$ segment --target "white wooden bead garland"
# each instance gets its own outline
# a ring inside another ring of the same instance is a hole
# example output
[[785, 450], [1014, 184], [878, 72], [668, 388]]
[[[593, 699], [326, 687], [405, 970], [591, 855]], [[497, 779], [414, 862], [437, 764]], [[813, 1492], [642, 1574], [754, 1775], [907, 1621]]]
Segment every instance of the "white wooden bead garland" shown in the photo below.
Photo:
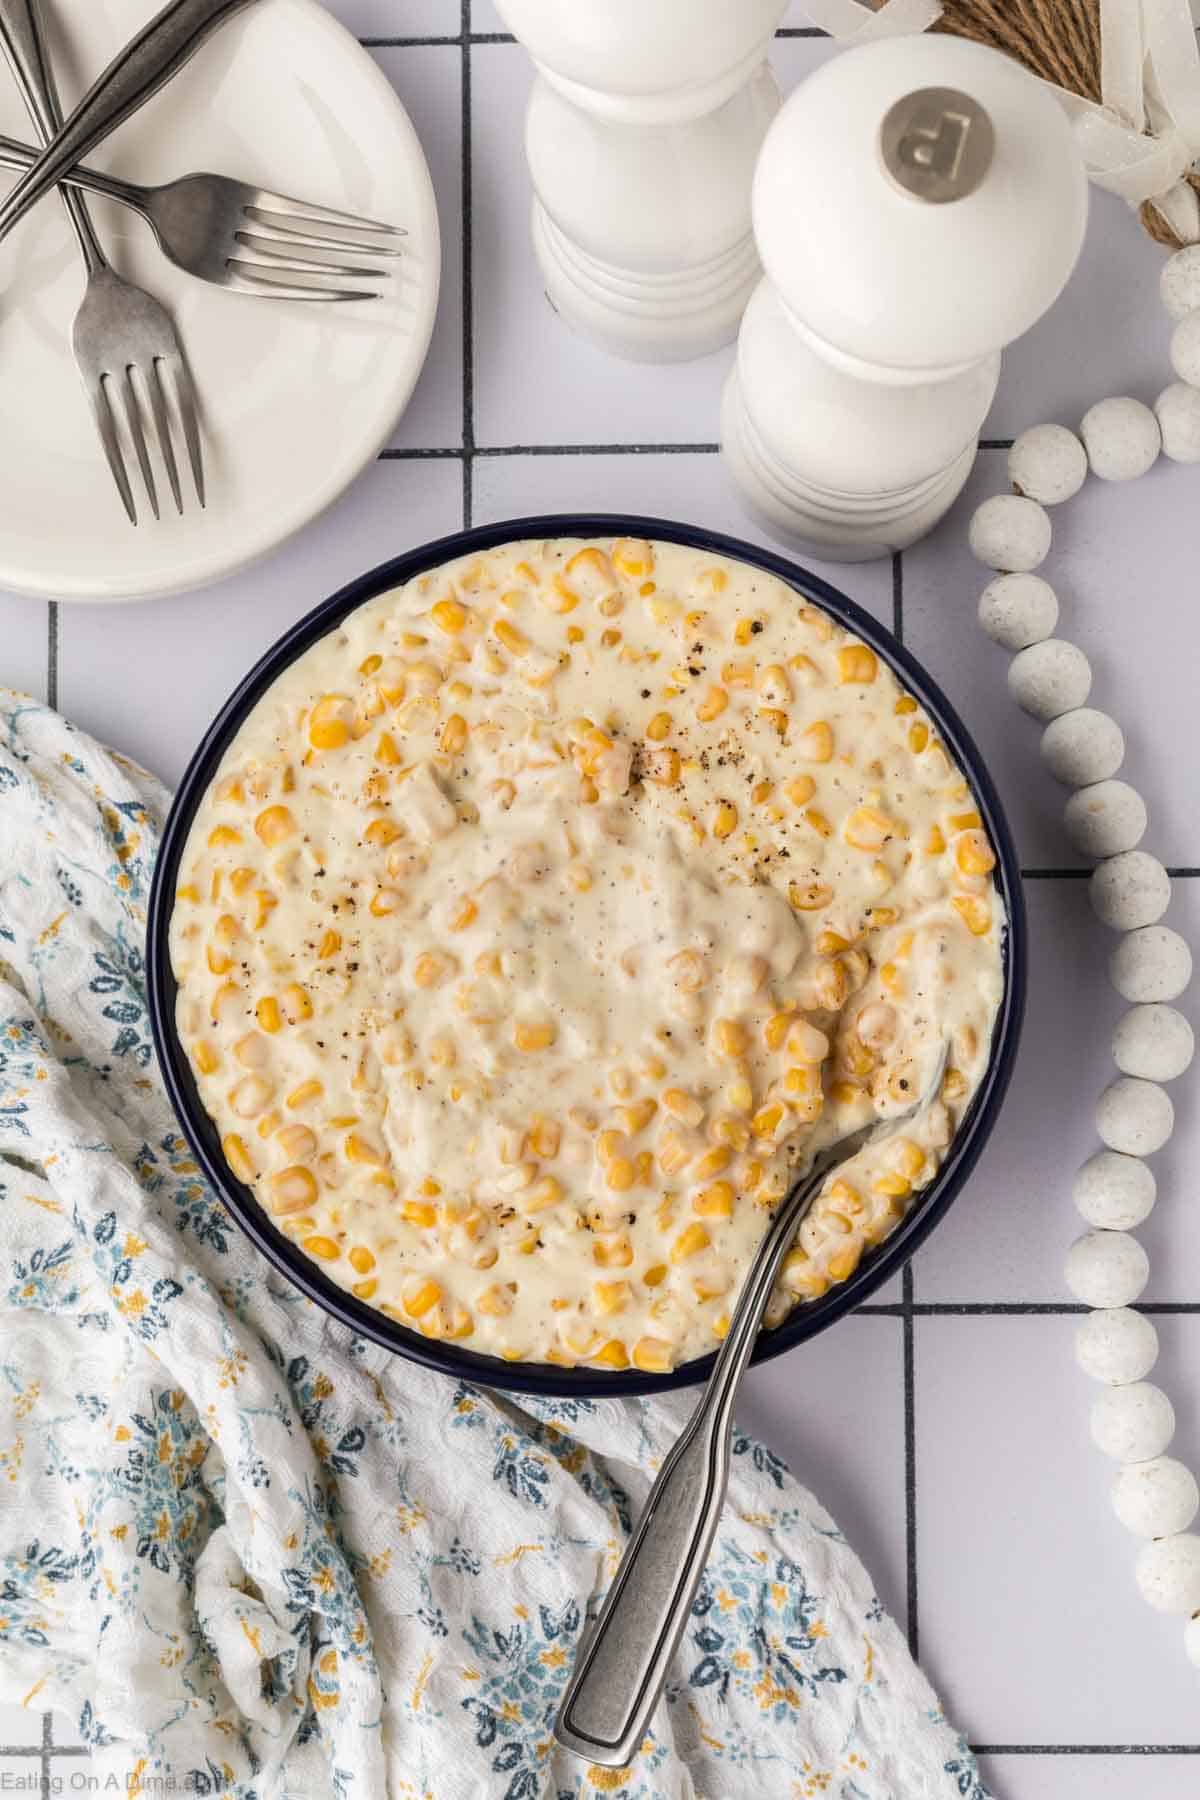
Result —
[[1134, 1565], [1138, 1587], [1152, 1608], [1186, 1616], [1185, 1653], [1200, 1668], [1200, 1533], [1190, 1530], [1200, 1509], [1200, 1488], [1192, 1471], [1166, 1454], [1176, 1420], [1169, 1397], [1148, 1379], [1159, 1350], [1153, 1322], [1131, 1309], [1147, 1285], [1150, 1260], [1131, 1231], [1148, 1217], [1156, 1198], [1155, 1176], [1144, 1159], [1166, 1145], [1174, 1125], [1174, 1106], [1164, 1086], [1188, 1070], [1196, 1048], [1191, 1026], [1172, 1004], [1190, 984], [1194, 960], [1186, 940], [1160, 921], [1170, 901], [1171, 881], [1160, 861], [1138, 847], [1147, 827], [1147, 809], [1136, 789], [1118, 778], [1126, 745], [1119, 724], [1087, 703], [1091, 685], [1091, 664], [1077, 645], [1053, 636], [1060, 608], [1052, 588], [1038, 573], [1053, 539], [1048, 507], [1070, 500], [1090, 473], [1105, 481], [1125, 481], [1145, 473], [1162, 453], [1182, 463], [1200, 462], [1200, 246], [1192, 245], [1168, 260], [1161, 278], [1162, 303], [1175, 325], [1169, 350], [1175, 379], [1150, 408], [1127, 396], [1105, 399], [1088, 409], [1077, 435], [1058, 425], [1037, 425], [1017, 438], [1008, 457], [1013, 492], [992, 497], [978, 507], [970, 524], [971, 550], [996, 575], [979, 598], [979, 621], [988, 637], [1013, 654], [1008, 686], [1019, 706], [1044, 725], [1041, 748], [1048, 771], [1071, 792], [1064, 809], [1064, 826], [1073, 847], [1097, 863], [1089, 884], [1092, 907], [1103, 923], [1122, 934], [1108, 962], [1111, 984], [1130, 1005], [1114, 1032], [1112, 1051], [1118, 1074], [1097, 1102], [1096, 1127], [1103, 1146], [1078, 1172], [1072, 1193], [1088, 1228], [1067, 1253], [1065, 1276], [1069, 1290], [1091, 1310], [1075, 1334], [1079, 1367], [1102, 1386], [1090, 1414], [1093, 1440], [1118, 1466], [1111, 1497], [1118, 1519], [1143, 1543]]

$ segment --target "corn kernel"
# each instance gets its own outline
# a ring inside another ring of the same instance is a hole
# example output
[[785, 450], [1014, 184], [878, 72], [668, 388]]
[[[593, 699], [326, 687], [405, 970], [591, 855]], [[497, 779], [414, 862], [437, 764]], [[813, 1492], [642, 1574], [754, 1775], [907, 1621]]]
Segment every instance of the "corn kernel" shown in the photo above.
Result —
[[378, 1281], [375, 1277], [356, 1283], [352, 1284], [351, 1291], [355, 1297], [364, 1300], [372, 1299], [378, 1288]]
[[358, 1133], [352, 1131], [347, 1134], [343, 1144], [343, 1151], [348, 1161], [375, 1166], [384, 1166], [386, 1159], [379, 1147]]
[[626, 1369], [629, 1365], [629, 1358], [624, 1344], [617, 1339], [610, 1339], [598, 1349], [590, 1353], [587, 1358], [592, 1363], [618, 1370]]
[[529, 1135], [530, 1149], [535, 1156], [545, 1159], [550, 1159], [557, 1155], [561, 1140], [561, 1128], [556, 1122], [536, 1116]]
[[704, 1108], [695, 1098], [683, 1090], [676, 1088], [665, 1089], [662, 1095], [662, 1102], [664, 1109], [686, 1126], [693, 1128], [701, 1123], [704, 1116]]
[[281, 804], [267, 808], [259, 813], [255, 821], [255, 831], [264, 845], [272, 846], [284, 840], [296, 830], [295, 820], [289, 809]]
[[443, 754], [458, 755], [465, 747], [468, 739], [469, 729], [466, 719], [460, 714], [454, 713], [445, 721], [439, 741], [439, 748]]
[[875, 681], [878, 670], [878, 661], [873, 651], [864, 644], [852, 643], [842, 647], [837, 653], [838, 679], [841, 684], [868, 684]]
[[560, 1202], [564, 1192], [562, 1185], [554, 1176], [546, 1174], [535, 1181], [524, 1194], [521, 1202], [524, 1212], [531, 1213], [543, 1210]]
[[280, 1000], [283, 1012], [289, 1023], [296, 1024], [313, 1017], [313, 1007], [312, 1002], [305, 988], [300, 983], [290, 983], [281, 991]]
[[727, 1058], [743, 1057], [748, 1047], [748, 1037], [744, 1027], [736, 1020], [725, 1018], [718, 1018], [713, 1025], [713, 1042], [718, 1054]]
[[959, 836], [955, 848], [955, 861], [959, 870], [966, 875], [986, 875], [995, 867], [996, 858], [985, 836], [980, 830], [968, 829]]
[[449, 636], [457, 636], [465, 630], [470, 620], [469, 610], [455, 599], [447, 598], [437, 602], [430, 610], [430, 618], [440, 631]]
[[631, 1136], [635, 1136], [646, 1128], [658, 1110], [657, 1103], [653, 1098], [646, 1097], [636, 1102], [617, 1109], [624, 1131]]
[[632, 1352], [632, 1361], [639, 1370], [652, 1373], [667, 1372], [673, 1367], [672, 1347], [664, 1340], [648, 1335], [640, 1338], [635, 1342]]
[[354, 715], [353, 705], [347, 696], [340, 694], [329, 694], [322, 697], [314, 706], [309, 717], [308, 737], [311, 748], [323, 751], [341, 748], [349, 741], [351, 734], [351, 720]]
[[255, 1011], [257, 1021], [263, 1031], [273, 1034], [279, 1031], [282, 1025], [282, 1017], [278, 1003], [273, 996], [265, 996], [257, 1002]]
[[710, 1247], [711, 1239], [705, 1227], [698, 1223], [692, 1223], [685, 1227], [673, 1244], [670, 1253], [671, 1263], [678, 1264]]
[[515, 1048], [524, 1053], [533, 1053], [547, 1049], [555, 1042], [557, 1035], [557, 1027], [553, 1020], [531, 1021], [519, 1021], [514, 1022], [512, 1040]]
[[832, 902], [833, 894], [832, 888], [827, 884], [816, 880], [805, 883], [789, 883], [788, 894], [789, 903], [796, 911], [821, 911]]
[[341, 1254], [340, 1248], [336, 1241], [324, 1235], [313, 1235], [303, 1240], [303, 1246], [307, 1253], [322, 1260], [328, 1261], [337, 1260]]
[[222, 1147], [226, 1161], [236, 1177], [243, 1182], [248, 1183], [254, 1179], [254, 1166], [243, 1139], [234, 1133], [223, 1138]]
[[863, 1240], [856, 1236], [832, 1254], [827, 1263], [828, 1272], [833, 1281], [841, 1282], [849, 1278], [860, 1262], [863, 1249]]
[[864, 805], [856, 808], [849, 814], [843, 827], [843, 837], [846, 843], [856, 848], [877, 853], [897, 831], [896, 823], [875, 806]]
[[752, 1130], [757, 1138], [770, 1140], [778, 1130], [783, 1120], [784, 1114], [783, 1107], [777, 1103], [772, 1103], [759, 1110], [752, 1120]]
[[717, 718], [728, 707], [729, 699], [727, 691], [718, 684], [709, 688], [696, 707], [696, 717], [703, 722], [709, 722]]
[[199, 1072], [206, 1075], [211, 1074], [220, 1066], [220, 1058], [218, 1053], [212, 1045], [206, 1041], [200, 1041], [193, 1047], [192, 1056], [193, 1063]]
[[442, 1289], [437, 1282], [428, 1279], [421, 1282], [402, 1297], [403, 1310], [410, 1318], [419, 1319], [425, 1316], [442, 1298]]
[[811, 800], [816, 790], [816, 784], [814, 778], [807, 774], [794, 777], [785, 784], [784, 791], [789, 801], [796, 806], [804, 806]]
[[436, 951], [426, 951], [417, 957], [413, 966], [413, 981], [418, 988], [427, 989], [442, 985], [449, 977], [452, 972], [452, 966], [449, 960]]
[[436, 1206], [429, 1201], [411, 1199], [404, 1202], [400, 1209], [401, 1215], [407, 1222], [419, 1227], [428, 1228], [435, 1225], [437, 1217]]
[[477, 1295], [474, 1303], [478, 1312], [490, 1317], [502, 1317], [511, 1313], [513, 1302], [513, 1283], [503, 1283], [490, 1286]]
[[666, 1264], [659, 1263], [648, 1268], [641, 1279], [647, 1287], [654, 1288], [660, 1285], [668, 1274], [668, 1268]]
[[478, 905], [469, 897], [463, 896], [453, 906], [448, 921], [448, 928], [453, 932], [459, 932], [470, 926], [478, 918]]
[[985, 936], [991, 926], [991, 911], [987, 902], [979, 897], [965, 894], [956, 894], [951, 896], [951, 904], [971, 933], [977, 936]]
[[606, 1184], [611, 1191], [626, 1191], [634, 1186], [636, 1176], [635, 1165], [629, 1158], [622, 1156], [614, 1156], [608, 1163], [605, 1174]]
[[593, 1243], [593, 1259], [598, 1266], [609, 1268], [630, 1266], [633, 1259], [633, 1251], [628, 1237], [622, 1234], [614, 1238], [596, 1238]]
[[800, 736], [796, 745], [797, 752], [806, 759], [821, 764], [827, 763], [832, 759], [834, 748], [833, 732], [827, 721], [815, 721]]
[[275, 1198], [277, 1211], [292, 1210], [313, 1205], [318, 1193], [318, 1183], [311, 1170], [299, 1164], [294, 1164], [272, 1175], [270, 1185]]
[[615, 1281], [600, 1281], [593, 1284], [593, 1301], [596, 1311], [604, 1315], [623, 1311], [632, 1296], [631, 1284], [626, 1280]]
[[721, 1143], [714, 1146], [703, 1154], [696, 1164], [693, 1173], [697, 1180], [706, 1180], [712, 1176], [721, 1174], [728, 1167], [732, 1157], [732, 1152], [728, 1144]]
[[731, 1217], [733, 1212], [735, 1195], [733, 1186], [727, 1181], [717, 1181], [695, 1195], [692, 1202], [693, 1210], [702, 1216]]
[[738, 823], [738, 815], [736, 807], [731, 803], [722, 801], [715, 810], [711, 827], [714, 837], [722, 840], [728, 838], [736, 828]]
[[643, 761], [643, 778], [659, 786], [671, 786], [679, 781], [681, 767], [679, 754], [674, 748], [659, 748], [647, 754]]

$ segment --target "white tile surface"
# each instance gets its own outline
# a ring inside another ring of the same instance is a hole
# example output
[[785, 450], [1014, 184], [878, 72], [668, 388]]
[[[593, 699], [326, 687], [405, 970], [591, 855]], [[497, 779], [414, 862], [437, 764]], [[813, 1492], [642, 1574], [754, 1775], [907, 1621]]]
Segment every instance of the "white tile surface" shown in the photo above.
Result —
[[[1199, 1744], [1196, 1673], [1181, 1654], [1181, 1621], [1152, 1613], [1138, 1595], [1133, 1574], [1134, 1543], [1112, 1514], [1107, 1495], [1112, 1467], [1087, 1438], [1087, 1410], [1093, 1389], [1073, 1365], [1070, 1318], [1025, 1317], [919, 1318], [916, 1323], [916, 1455], [921, 1657], [950, 1714], [975, 1742], [994, 1744]], [[1158, 1376], [1176, 1400], [1179, 1420], [1174, 1452], [1195, 1466], [1200, 1446], [1200, 1317], [1192, 1315], [1165, 1325]], [[1057, 1794], [1092, 1796], [1083, 1763], [1064, 1766]]]
[[42, 601], [0, 591], [0, 687], [13, 688], [44, 700], [47, 696], [48, 644], [49, 605]]
[[362, 39], [456, 36], [461, 32], [462, 0], [327, 0], [329, 10]]
[[15, 1703], [2, 1703], [0, 1707], [0, 1773], [4, 1769], [3, 1751], [41, 1747], [43, 1728], [41, 1711], [32, 1711]]
[[1000, 1755], [981, 1758], [982, 1775], [999, 1800], [1061, 1800], [1077, 1794], [1087, 1800], [1195, 1800], [1197, 1789], [1197, 1759], [1193, 1756], [1169, 1755], [1092, 1755], [1074, 1758], [1058, 1755]]
[[205, 727], [253, 662], [285, 629], [345, 582], [416, 542], [445, 533], [461, 524], [461, 475], [456, 461], [382, 460], [371, 467], [341, 503], [264, 564], [199, 593], [136, 606], [74, 607], [62, 633], [60, 660], [60, 706], [73, 721], [124, 750], [170, 783], [176, 782]]
[[871, 1572], [883, 1604], [903, 1623], [906, 1617], [906, 1545], [901, 1321], [893, 1318], [860, 1317], [842, 1320], [817, 1339], [751, 1372], [736, 1411], [739, 1425], [768, 1444], [832, 1514]]
[[394, 447], [460, 447], [463, 439], [462, 380], [462, 212], [461, 51], [447, 46], [419, 45], [374, 49], [371, 53], [398, 93], [422, 142], [438, 202], [442, 257], [438, 313], [428, 356], [411, 401], [390, 441]]

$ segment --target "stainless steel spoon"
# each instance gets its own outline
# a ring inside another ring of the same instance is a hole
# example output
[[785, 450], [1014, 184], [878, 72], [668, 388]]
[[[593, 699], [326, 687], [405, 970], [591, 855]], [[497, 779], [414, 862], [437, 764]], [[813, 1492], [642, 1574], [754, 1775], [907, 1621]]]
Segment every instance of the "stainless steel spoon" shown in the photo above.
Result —
[[886, 1136], [928, 1108], [939, 1095], [949, 1053], [945, 1044], [924, 1094], [906, 1112], [855, 1131], [831, 1147], [781, 1203], [747, 1273], [726, 1337], [698, 1406], [661, 1468], [594, 1627], [584, 1639], [554, 1725], [555, 1738], [567, 1748], [604, 1767], [630, 1763], [643, 1738], [685, 1626], [721, 1514], [728, 1477], [733, 1404], [778, 1272], [804, 1215], [832, 1170], [852, 1157], [867, 1141]]

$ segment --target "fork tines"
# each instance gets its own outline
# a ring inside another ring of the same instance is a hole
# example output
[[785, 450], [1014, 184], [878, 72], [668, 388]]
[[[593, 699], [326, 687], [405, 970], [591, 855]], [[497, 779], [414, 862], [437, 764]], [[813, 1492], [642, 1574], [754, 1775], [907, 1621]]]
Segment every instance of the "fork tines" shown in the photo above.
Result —
[[123, 439], [132, 446], [151, 511], [157, 520], [160, 516], [157, 488], [147, 441], [144, 413], [148, 409], [158, 450], [178, 513], [183, 515], [183, 499], [173, 440], [169, 388], [173, 390], [174, 409], [184, 440], [197, 498], [202, 509], [206, 506], [205, 482], [195, 396], [190, 374], [182, 356], [153, 358], [148, 371], [132, 363], [119, 373], [102, 373], [90, 395], [93, 413], [108, 464], [131, 525], [139, 523], [127, 466]]
[[245, 226], [234, 233], [235, 240], [247, 255], [228, 259], [226, 267], [235, 280], [252, 292], [285, 293], [292, 298], [320, 300], [359, 300], [379, 297], [376, 289], [327, 285], [333, 279], [361, 282], [389, 280], [392, 271], [379, 263], [402, 256], [405, 230], [347, 213], [263, 192], [243, 208]]

